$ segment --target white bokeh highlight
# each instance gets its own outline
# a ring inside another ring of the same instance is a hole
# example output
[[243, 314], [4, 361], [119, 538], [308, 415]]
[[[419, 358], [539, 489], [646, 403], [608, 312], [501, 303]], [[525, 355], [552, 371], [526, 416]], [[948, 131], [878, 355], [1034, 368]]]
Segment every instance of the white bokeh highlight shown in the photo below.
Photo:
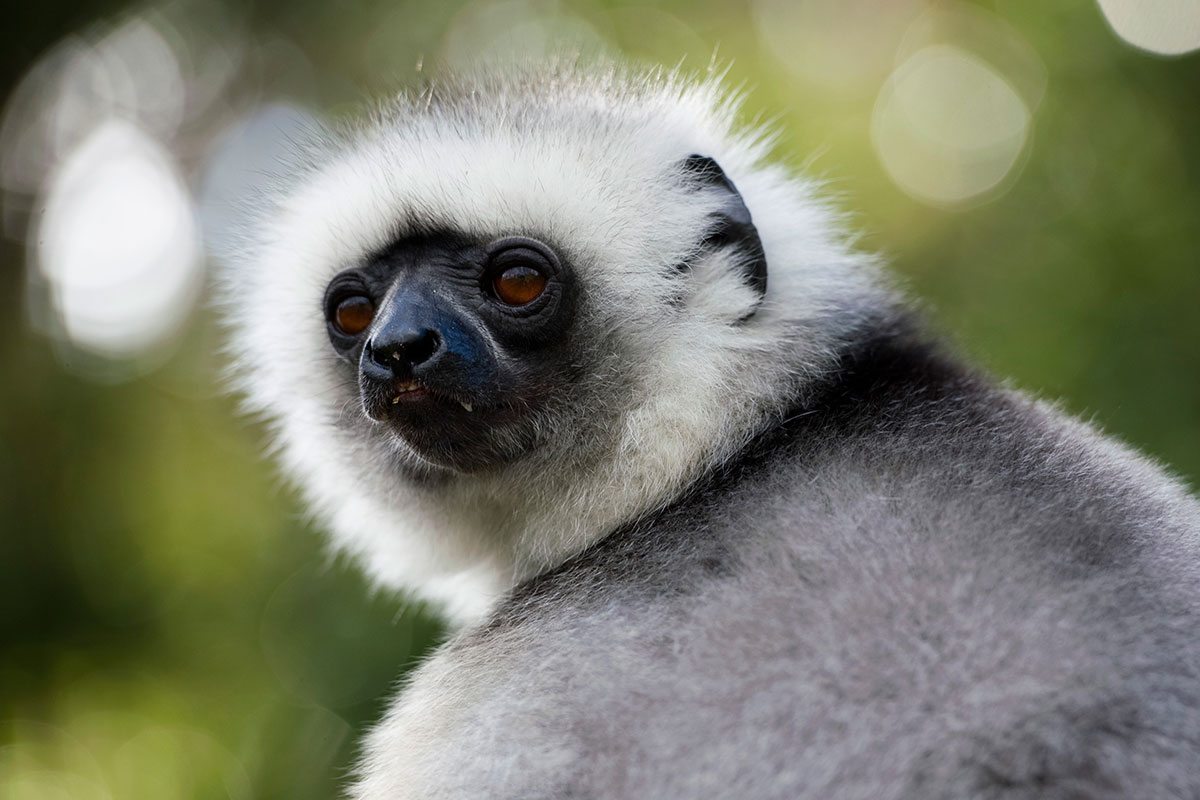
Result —
[[263, 104], [228, 126], [216, 136], [208, 155], [195, 194], [205, 251], [220, 258], [235, 258], [255, 209], [263, 197], [286, 181], [285, 175], [304, 166], [298, 162], [298, 144], [323, 127], [316, 114], [301, 105], [280, 102]]
[[872, 88], [886, 75], [896, 48], [906, 28], [921, 10], [923, 4], [914, 0], [757, 0], [752, 7], [759, 34], [766, 47], [788, 72], [810, 85], [838, 92]]
[[995, 68], [965, 49], [941, 43], [918, 50], [895, 70], [879, 94], [872, 116], [871, 139], [880, 160], [892, 181], [910, 196], [932, 205], [955, 206], [972, 201], [997, 188], [1017, 165], [1027, 141], [1032, 114], [1022, 97]]
[[36, 238], [37, 262], [64, 337], [79, 349], [110, 358], [132, 358], [164, 342], [179, 330], [194, 303], [201, 283], [198, 233], [189, 195], [168, 151], [131, 122], [114, 119], [102, 124], [72, 152], [50, 178]]
[[1200, 48], [1200, 0], [1097, 0], [1107, 21], [1117, 35], [1136, 47], [1156, 54], [1172, 56], [1185, 54]]
[[591, 21], [570, 12], [566, 6], [552, 0], [506, 0], [502, 2], [476, 0], [457, 13], [445, 34], [442, 43], [442, 58], [449, 64], [468, 67], [490, 62], [526, 61], [577, 53], [592, 55], [607, 52], [610, 46], [605, 36], [595, 28]]

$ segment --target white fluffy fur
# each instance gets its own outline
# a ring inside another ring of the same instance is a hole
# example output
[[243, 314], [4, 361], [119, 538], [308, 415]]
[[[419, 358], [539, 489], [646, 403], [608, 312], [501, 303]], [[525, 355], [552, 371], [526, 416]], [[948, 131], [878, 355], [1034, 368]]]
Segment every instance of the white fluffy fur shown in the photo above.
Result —
[[[326, 136], [289, 187], [264, 208], [250, 245], [228, 270], [224, 297], [231, 308], [240, 384], [252, 408], [271, 420], [282, 462], [341, 549], [358, 557], [375, 580], [440, 602], [460, 621], [479, 617], [497, 594], [577, 553], [613, 528], [667, 502], [698, 474], [763, 426], [789, 387], [827, 368], [832, 350], [879, 291], [870, 259], [852, 253], [808, 184], [763, 161], [768, 146], [760, 130], [739, 130], [734, 120], [738, 105], [721, 95], [715, 80], [692, 83], [673, 75], [629, 76], [600, 70], [589, 77], [566, 69], [453, 79], [385, 106], [369, 124]], [[528, 233], [557, 243], [586, 289], [589, 318], [626, 355], [619, 426], [579, 445], [598, 456], [567, 467], [535, 455], [508, 469], [484, 475], [439, 475], [428, 481], [405, 481], [388, 463], [415, 457], [347, 434], [346, 415], [362, 414], [336, 368], [324, 328], [320, 298], [329, 279], [415, 227], [434, 225], [487, 236]], [[738, 324], [757, 299], [730, 263], [718, 256], [692, 264], [681, 309], [668, 302], [682, 284], [672, 266], [692, 258], [713, 202], [704, 194], [681, 189], [679, 162], [693, 152], [714, 157], [742, 193], [762, 239], [769, 266], [769, 289], [763, 305], [747, 322]]]

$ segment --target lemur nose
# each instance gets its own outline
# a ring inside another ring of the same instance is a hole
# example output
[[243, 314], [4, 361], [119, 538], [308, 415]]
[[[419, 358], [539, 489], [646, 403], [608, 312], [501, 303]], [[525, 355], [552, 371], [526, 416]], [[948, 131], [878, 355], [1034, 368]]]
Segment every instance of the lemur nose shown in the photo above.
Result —
[[399, 331], [381, 331], [380, 335], [368, 342], [369, 356], [375, 364], [399, 376], [411, 376], [419, 366], [430, 360], [439, 351], [441, 340], [436, 331], [428, 329], [407, 328]]

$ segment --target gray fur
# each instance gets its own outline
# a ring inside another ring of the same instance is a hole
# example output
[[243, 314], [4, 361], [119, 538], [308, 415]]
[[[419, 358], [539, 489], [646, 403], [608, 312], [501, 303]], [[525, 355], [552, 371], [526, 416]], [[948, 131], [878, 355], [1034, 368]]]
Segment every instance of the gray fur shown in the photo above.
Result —
[[[1200, 797], [1200, 647], [1196, 644], [1198, 504], [1151, 464], [1051, 408], [996, 388], [901, 332], [884, 328], [849, 353], [838, 376], [796, 405], [793, 415], [662, 513], [625, 528], [568, 564], [519, 588], [485, 626], [462, 633], [421, 670], [370, 746], [371, 766], [358, 797], [491, 798], [1110, 798]], [[405, 761], [404, 780], [422, 788], [411, 795], [389, 777], [389, 757], [405, 745], [389, 731], [396, 723], [416, 740], [435, 727], [437, 744], [424, 764]], [[447, 710], [427, 695], [456, 699]]]
[[[256, 259], [284, 263], [288, 230], [306, 234], [301, 215], [278, 225], [228, 281], [250, 403], [275, 421], [284, 460], [342, 546], [359, 555], [378, 579], [443, 597], [485, 583], [494, 593], [461, 606], [464, 628], [417, 670], [368, 741], [352, 795], [360, 800], [411, 798], [1033, 798], [1200, 797], [1200, 504], [1162, 470], [1083, 423], [976, 374], [927, 339], [917, 321], [848, 246], [806, 186], [763, 164], [754, 138], [732, 133], [731, 112], [710, 89], [689, 89], [675, 78], [552, 76], [490, 79], [400, 102], [401, 111], [339, 145], [336, 158], [380, 166], [373, 174], [349, 167], [341, 180], [400, 194], [387, 174], [415, 146], [471, 162], [471, 143], [504, 140], [514, 181], [554, 148], [579, 138], [576, 181], [583, 195], [625, 175], [638, 196], [610, 192], [611, 218], [592, 210], [620, 252], [610, 262], [587, 248], [605, 240], [578, 224], [549, 234], [568, 244], [587, 292], [576, 329], [584, 375], [532, 454], [488, 476], [465, 476], [423, 465], [352, 412], [353, 383], [319, 362], [308, 302], [292, 302], [278, 320], [249, 319], [280, 281], [270, 269], [244, 300], [237, 295]], [[669, 164], [694, 152], [712, 153], [742, 191], [763, 241], [771, 278], [763, 303], [717, 255], [699, 253], [684, 274], [675, 268], [711, 211], [694, 196], [671, 194]], [[463, 225], [473, 230], [556, 223], [526, 207], [454, 217], [456, 192], [480, 201], [479, 174], [464, 170], [443, 182], [417, 175], [434, 197], [400, 197], [368, 233], [339, 229], [339, 245], [296, 268], [315, 289], [348, 262], [412, 225]], [[296, 338], [291, 366], [315, 360], [287, 391], [257, 373], [256, 352], [285, 323]], [[663, 173], [645, 173], [638, 146], [662, 153]], [[657, 228], [636, 223], [658, 196]], [[592, 147], [605, 147], [602, 167], [587, 161]]]

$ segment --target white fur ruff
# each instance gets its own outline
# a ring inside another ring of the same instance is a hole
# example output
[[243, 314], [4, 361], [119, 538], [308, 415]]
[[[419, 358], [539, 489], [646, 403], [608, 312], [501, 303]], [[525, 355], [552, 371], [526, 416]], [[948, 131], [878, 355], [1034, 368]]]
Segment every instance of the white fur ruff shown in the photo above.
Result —
[[[340, 549], [355, 556], [378, 582], [441, 602], [457, 620], [477, 619], [501, 592], [583, 550], [616, 527], [671, 500], [704, 469], [728, 455], [782, 410], [777, 401], [828, 367], [834, 350], [881, 294], [872, 260], [848, 248], [835, 216], [814, 198], [813, 186], [765, 163], [767, 136], [735, 125], [736, 102], [722, 95], [714, 78], [694, 83], [673, 75], [582, 74], [569, 68], [456, 78], [385, 105], [368, 124], [337, 132], [318, 132], [286, 184], [263, 204], [246, 244], [226, 272], [223, 296], [231, 312], [238, 381], [251, 409], [269, 419], [282, 463]], [[321, 315], [322, 292], [331, 278], [404, 234], [433, 226], [488, 236], [528, 234], [556, 242], [586, 288], [589, 322], [624, 355], [619, 426], [571, 445], [581, 457], [568, 464], [535, 455], [507, 469], [480, 476], [438, 474], [427, 481], [405, 481], [393, 465], [417, 459], [393, 441], [388, 449], [349, 433], [345, 418], [362, 413], [336, 369]], [[758, 299], [726, 258], [694, 255], [712, 204], [704, 196], [680, 190], [679, 162], [694, 152], [715, 158], [741, 192], [761, 236], [769, 266], [769, 287], [763, 306], [745, 323], [738, 322]], [[682, 304], [672, 302], [681, 284], [674, 266], [692, 260]]]

